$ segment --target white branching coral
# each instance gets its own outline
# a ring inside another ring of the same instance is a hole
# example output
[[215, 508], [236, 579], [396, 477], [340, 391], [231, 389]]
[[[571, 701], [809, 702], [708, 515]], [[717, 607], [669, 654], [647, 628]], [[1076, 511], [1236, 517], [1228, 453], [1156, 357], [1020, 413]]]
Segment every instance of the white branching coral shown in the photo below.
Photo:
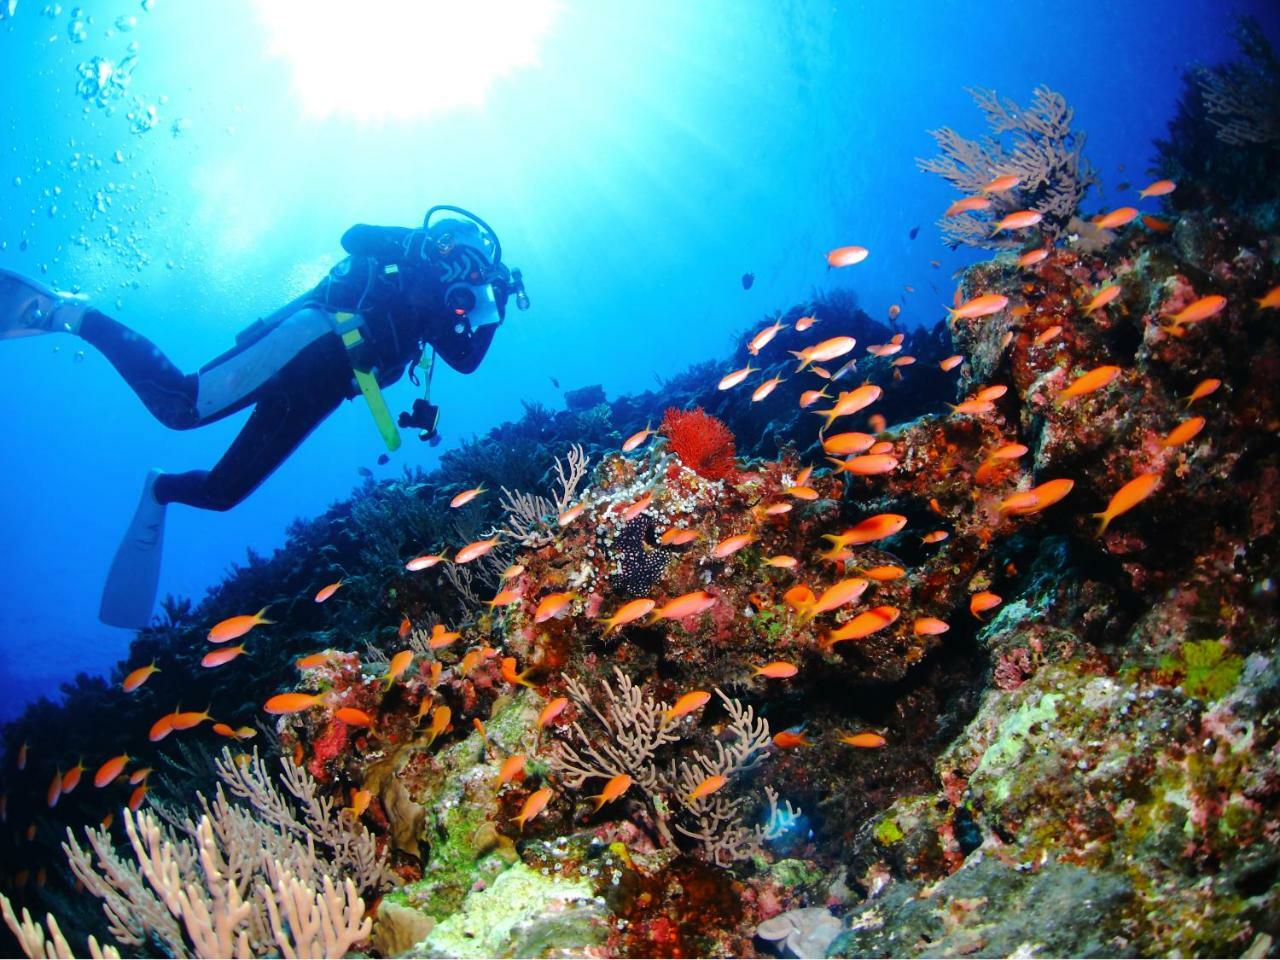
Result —
[[1219, 140], [1232, 145], [1280, 144], [1280, 64], [1257, 23], [1246, 18], [1236, 33], [1244, 57], [1235, 62], [1200, 71], [1199, 83], [1206, 112]]
[[1019, 183], [1013, 190], [990, 194], [991, 206], [987, 210], [963, 213], [938, 220], [945, 241], [954, 246], [961, 244], [998, 249], [1019, 247], [1023, 241], [1015, 235], [995, 234], [995, 222], [1005, 214], [1026, 208], [1043, 214], [1040, 230], [1050, 238], [1062, 232], [1077, 210], [1088, 188], [1097, 182], [1094, 173], [1082, 156], [1086, 135], [1072, 130], [1073, 112], [1061, 94], [1042, 86], [1036, 88], [1030, 107], [1024, 110], [1015, 102], [980, 87], [968, 90], [986, 119], [992, 134], [979, 141], [968, 140], [947, 126], [929, 132], [943, 152], [933, 159], [916, 158], [919, 169], [942, 176], [965, 196], [980, 196], [985, 185], [1000, 175], [1017, 175]]
[[553, 539], [557, 517], [573, 505], [578, 489], [588, 472], [588, 458], [582, 446], [574, 443], [564, 459], [557, 457], [554, 466], [558, 491], [550, 498], [501, 487], [501, 506], [506, 514], [506, 524], [498, 529], [526, 547], [539, 546]]
[[[700, 798], [690, 798], [696, 787], [710, 777], [723, 776], [732, 784], [763, 761], [771, 739], [768, 724], [750, 708], [716, 689], [729, 718], [727, 736], [716, 740], [713, 752], [694, 751], [676, 755], [675, 746], [688, 739], [692, 730], [685, 724], [663, 722], [668, 706], [638, 686], [622, 670], [615, 668], [616, 685], [605, 682], [597, 698], [577, 678], [566, 678], [567, 691], [582, 715], [566, 728], [569, 736], [556, 741], [551, 762], [561, 780], [571, 788], [580, 788], [590, 778], [610, 779], [625, 773], [646, 797], [648, 810], [660, 839], [669, 846], [677, 843], [673, 830], [697, 843], [700, 856], [723, 867], [754, 854], [764, 840], [776, 837], [799, 816], [790, 803], [778, 808], [776, 792], [766, 789], [770, 813], [764, 824], [751, 826], [744, 822], [745, 797], [727, 787]], [[595, 722], [583, 725], [589, 716]]]
[[[5, 895], [0, 894], [0, 913], [17, 940], [26, 957], [42, 960], [74, 960], [75, 955], [68, 944], [52, 914], [46, 914], [45, 926], [34, 920], [25, 907], [20, 918], [15, 914], [11, 903]], [[91, 935], [87, 943], [90, 956], [96, 960], [119, 960], [121, 955], [117, 949], [111, 946], [101, 947]]]

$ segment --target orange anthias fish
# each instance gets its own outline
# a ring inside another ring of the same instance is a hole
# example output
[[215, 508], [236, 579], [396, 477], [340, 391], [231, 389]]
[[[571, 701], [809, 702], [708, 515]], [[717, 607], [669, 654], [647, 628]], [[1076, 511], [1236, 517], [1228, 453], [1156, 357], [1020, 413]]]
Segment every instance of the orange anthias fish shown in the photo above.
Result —
[[304, 656], [296, 660], [295, 664], [298, 669], [313, 669], [324, 665], [334, 656], [333, 651], [327, 650]]
[[522, 754], [513, 754], [506, 759], [500, 768], [497, 780], [499, 786], [518, 778], [523, 780], [526, 755]]
[[882, 736], [872, 732], [862, 732], [854, 734], [840, 734], [836, 736], [840, 742], [857, 748], [868, 749], [876, 749], [884, 747], [888, 741]]
[[212, 729], [217, 735], [236, 740], [240, 739], [239, 733], [228, 724], [221, 722], [213, 724]]
[[1113, 229], [1128, 224], [1138, 217], [1138, 212], [1136, 208], [1130, 207], [1121, 207], [1093, 220], [1093, 224], [1100, 229]]
[[816, 316], [810, 315], [808, 316], [803, 316], [797, 319], [794, 325], [794, 329], [798, 332], [803, 332], [807, 330], [816, 323], [820, 322]]
[[903, 567], [895, 565], [881, 565], [872, 567], [859, 569], [858, 573], [869, 580], [875, 582], [890, 582], [902, 578], [907, 573]]
[[1206, 421], [1204, 417], [1193, 417], [1182, 422], [1160, 441], [1161, 446], [1168, 448], [1179, 446], [1189, 441], [1199, 434], [1205, 425]]
[[866, 383], [850, 391], [840, 393], [833, 407], [823, 410], [812, 411], [817, 415], [825, 418], [824, 430], [829, 428], [836, 418], [855, 414], [880, 399], [883, 394], [883, 389], [874, 384]]
[[310, 694], [295, 691], [276, 695], [268, 699], [264, 705], [265, 712], [276, 715], [286, 715], [301, 712], [320, 705], [324, 702], [324, 694]]
[[750, 532], [731, 536], [723, 540], [714, 546], [710, 552], [711, 556], [716, 559], [723, 559], [751, 544], [756, 538], [754, 533]]
[[907, 523], [907, 517], [900, 515], [887, 513], [875, 515], [864, 520], [838, 535], [827, 534], [822, 537], [831, 541], [836, 549], [842, 549], [848, 546], [864, 544], [889, 537], [901, 531]]
[[623, 523], [628, 523], [650, 507], [653, 501], [653, 492], [648, 492], [624, 508], [621, 514], [621, 519]]
[[885, 454], [873, 455], [867, 455], [850, 457], [842, 461], [841, 471], [857, 476], [872, 476], [890, 472], [897, 468], [899, 462], [897, 458]]
[[62, 795], [66, 795], [70, 793], [77, 787], [86, 768], [81, 759], [77, 764], [62, 775], [61, 788]]
[[781, 321], [777, 321], [758, 332], [747, 345], [747, 349], [748, 353], [754, 356], [759, 354], [760, 350], [770, 342], [771, 342], [784, 325]]
[[1147, 228], [1156, 233], [1168, 233], [1172, 228], [1172, 224], [1167, 221], [1151, 215], [1143, 214], [1141, 217], [1142, 222]]
[[93, 779], [94, 786], [98, 788], [104, 788], [116, 779], [122, 773], [124, 768], [132, 758], [126, 753], [109, 759], [102, 764], [95, 773]]
[[344, 809], [350, 814], [353, 819], [359, 819], [367, 809], [372, 799], [373, 795], [371, 791], [367, 789], [351, 790], [351, 806]]
[[1179, 327], [1184, 324], [1199, 322], [1209, 318], [1223, 310], [1227, 303], [1227, 299], [1220, 295], [1210, 295], [1196, 300], [1179, 311], [1166, 317], [1168, 327]]
[[952, 355], [939, 362], [939, 366], [944, 372], [952, 370], [961, 364], [964, 359], [963, 355]]
[[537, 605], [534, 614], [534, 623], [541, 623], [554, 618], [564, 611], [573, 600], [578, 598], [578, 594], [569, 591], [552, 593], [542, 598]]
[[827, 649], [842, 641], [862, 639], [891, 625], [899, 619], [900, 609], [890, 606], [878, 606], [859, 614], [823, 638], [822, 646]]
[[449, 728], [451, 720], [451, 710], [446, 704], [435, 708], [432, 712], [432, 720], [427, 732], [429, 744], [431, 743]]
[[662, 714], [661, 725], [666, 726], [672, 721], [687, 715], [703, 707], [710, 699], [710, 693], [700, 690], [696, 690], [685, 694], [679, 698], [672, 707], [668, 709]]
[[1004, 192], [1012, 189], [1019, 184], [1020, 180], [1019, 176], [1011, 174], [1006, 174], [997, 176], [981, 188], [984, 193], [991, 193]]
[[518, 824], [521, 833], [526, 823], [540, 814], [546, 807], [553, 795], [551, 787], [544, 787], [531, 794], [526, 800], [519, 814], [514, 819]]
[[812, 742], [807, 739], [802, 733], [788, 730], [779, 732], [773, 736], [772, 741], [774, 745], [781, 749], [792, 749], [803, 746], [812, 746]]
[[442, 562], [447, 562], [447, 558], [441, 555], [432, 555], [428, 554], [415, 557], [406, 563], [405, 568], [411, 572], [417, 572], [434, 566]]
[[1021, 254], [1018, 258], [1016, 262], [1019, 267], [1026, 267], [1035, 265], [1041, 262], [1047, 258], [1049, 254], [1048, 248], [1037, 248]]
[[785, 502], [771, 504], [764, 508], [765, 515], [776, 516], [786, 514], [792, 510], [792, 504]]
[[567, 709], [569, 702], [566, 697], [556, 697], [549, 701], [540, 713], [536, 726], [540, 729], [544, 728], [551, 723]]
[[481, 484], [475, 488], [468, 489], [459, 493], [452, 498], [449, 505], [452, 508], [459, 508], [472, 501], [487, 491]]
[[194, 728], [202, 723], [213, 719], [207, 711], [176, 711], [170, 715], [171, 721], [172, 730], [184, 730]]
[[835, 457], [862, 454], [872, 447], [876, 442], [873, 435], [861, 432], [850, 431], [823, 438], [821, 441], [824, 451], [828, 454]]
[[136, 785], [146, 780], [152, 768], [148, 767], [144, 767], [133, 771], [128, 778], [130, 785]]
[[501, 674], [504, 680], [514, 685], [523, 685], [533, 690], [534, 684], [530, 682], [526, 679], [531, 670], [527, 670], [521, 673], [517, 673], [517, 660], [513, 657], [504, 657], [501, 662]]
[[208, 635], [208, 640], [213, 643], [224, 643], [238, 638], [246, 634], [256, 626], [274, 622], [265, 619], [264, 615], [269, 607], [264, 607], [255, 614], [230, 617], [216, 624], [210, 631]]
[[491, 610], [501, 606], [506, 606], [518, 602], [521, 598], [522, 592], [518, 589], [505, 589], [498, 592], [490, 601], [486, 601], [486, 604], [490, 606]]
[[795, 371], [800, 372], [811, 364], [817, 364], [838, 358], [852, 351], [856, 345], [855, 338], [848, 336], [837, 336], [817, 343], [798, 351], [790, 351], [800, 362]]
[[818, 492], [810, 486], [794, 485], [783, 490], [783, 493], [794, 498], [799, 500], [810, 501], [817, 500], [819, 496]]
[[1102, 535], [1112, 520], [1131, 509], [1151, 495], [1159, 484], [1160, 474], [1152, 472], [1139, 475], [1124, 485], [1114, 494], [1105, 511], [1091, 515], [1100, 520], [1098, 535]]
[[922, 617], [916, 619], [913, 624], [913, 633], [919, 636], [930, 636], [939, 635], [946, 632], [950, 629], [949, 624], [939, 618], [931, 617]]
[[807, 408], [820, 399], [825, 398], [829, 399], [830, 395], [826, 391], [826, 385], [821, 390], [808, 390], [801, 393], [799, 400], [799, 406], [802, 408]]
[[974, 212], [989, 209], [993, 202], [988, 198], [983, 196], [969, 196], [957, 200], [950, 204], [943, 214], [944, 218], [970, 212]]
[[969, 319], [977, 319], [997, 313], [1008, 305], [1008, 297], [1000, 294], [984, 294], [964, 302], [953, 308], [947, 308], [949, 315], [953, 321], [960, 318]]
[[829, 265], [835, 268], [845, 267], [859, 263], [866, 259], [869, 253], [867, 248], [857, 245], [848, 245], [833, 249], [827, 253], [826, 258]]
[[236, 646], [215, 650], [205, 654], [201, 661], [202, 667], [209, 668], [217, 667], [229, 662], [246, 652], [244, 645], [240, 644]]
[[1186, 403], [1188, 407], [1197, 400], [1202, 399], [1214, 393], [1221, 386], [1222, 380], [1215, 378], [1207, 378], [1199, 383], [1188, 397]]
[[763, 562], [767, 566], [778, 569], [794, 569], [798, 564], [797, 558], [787, 555], [778, 555], [766, 558]]
[[759, 385], [753, 392], [751, 396], [751, 402], [757, 402], [761, 401], [771, 394], [780, 383], [784, 382], [782, 377], [773, 377]]
[[349, 726], [360, 727], [372, 727], [374, 723], [373, 718], [366, 712], [357, 708], [349, 707], [343, 707], [335, 710], [334, 715], [336, 719]]
[[387, 672], [381, 679], [387, 680], [387, 689], [406, 671], [413, 661], [414, 653], [412, 649], [406, 649], [395, 654], [390, 660]]
[[324, 587], [318, 591], [314, 598], [314, 602], [318, 603], [322, 603], [334, 595], [339, 588], [343, 585], [343, 581], [339, 580]]
[[969, 606], [971, 614], [978, 619], [982, 619], [981, 614], [993, 609], [1002, 603], [1002, 597], [990, 591], [980, 591], [971, 595]]
[[136, 812], [140, 807], [148, 791], [147, 783], [141, 783], [132, 792], [128, 800], [127, 805], [130, 810]]
[[1168, 179], [1162, 179], [1154, 182], [1139, 191], [1139, 197], [1142, 198], [1164, 196], [1173, 192], [1176, 187], [1176, 183]]
[[525, 572], [525, 565], [518, 563], [513, 563], [506, 568], [500, 575], [500, 580], [504, 582], [519, 576]]
[[600, 621], [605, 627], [604, 635], [606, 636], [620, 627], [646, 616], [653, 610], [656, 604], [651, 598], [641, 598], [626, 603], [611, 616]]
[[1054, 324], [1046, 328], [1037, 335], [1033, 341], [1034, 345], [1041, 346], [1053, 340], [1061, 333], [1063, 329], [1061, 325]]
[[995, 404], [991, 401], [973, 398], [954, 405], [948, 404], [954, 414], [977, 415], [993, 412], [995, 408]]
[[1260, 309], [1276, 309], [1280, 308], [1280, 284], [1267, 292], [1263, 297], [1259, 298], [1255, 301]]
[[461, 633], [456, 631], [450, 631], [442, 624], [435, 624], [432, 629], [432, 632], [428, 640], [428, 646], [430, 650], [435, 650], [442, 649], [452, 644], [461, 637]]
[[869, 586], [870, 582], [866, 578], [855, 577], [840, 581], [823, 592], [808, 609], [802, 612], [802, 620], [810, 619], [818, 614], [831, 611], [845, 605], [857, 602]]
[[949, 537], [948, 531], [939, 529], [929, 532], [921, 537], [922, 544], [932, 544], [944, 541]]
[[410, 634], [412, 630], [412, 622], [407, 615], [403, 615], [402, 620], [398, 628], [397, 633], [398, 639], [402, 640]]
[[1087, 316], [1114, 301], [1122, 293], [1122, 287], [1118, 284], [1111, 284], [1103, 287], [1094, 294], [1083, 309], [1083, 313]]
[[609, 780], [600, 794], [588, 798], [596, 801], [595, 809], [597, 813], [604, 805], [613, 801], [625, 794], [632, 784], [632, 777], [626, 774], [619, 774]]
[[29, 748], [28, 744], [25, 740], [20, 746], [17, 753], [16, 766], [19, 771], [25, 770], [27, 763]]
[[660, 620], [680, 620], [693, 616], [700, 615], [718, 602], [717, 597], [705, 591], [694, 591], [675, 598], [653, 611], [652, 621], [656, 622]]
[[705, 797], [723, 788], [729, 780], [725, 775], [718, 774], [705, 777], [689, 794], [687, 799], [691, 802]]
[[62, 794], [62, 774], [59, 768], [49, 783], [46, 794], [47, 806], [52, 809], [57, 803]]
[[645, 442], [655, 432], [651, 427], [651, 421], [644, 429], [633, 434], [626, 439], [621, 448], [622, 452], [631, 452]]
[[137, 668], [126, 675], [122, 683], [123, 692], [131, 693], [143, 685], [153, 673], [160, 672], [153, 659], [152, 664]]
[[689, 543], [699, 538], [700, 534], [696, 531], [688, 529], [678, 528], [670, 528], [662, 533], [659, 538], [659, 542], [663, 545], [672, 546], [681, 546]]
[[727, 374], [718, 382], [718, 390], [728, 390], [738, 385], [748, 376], [753, 372], [757, 372], [759, 368], [755, 368], [749, 365]]
[[798, 672], [798, 667], [791, 663], [783, 661], [775, 661], [762, 665], [752, 667], [753, 675], [765, 677], [771, 679], [784, 679], [794, 677]]
[[1110, 384], [1122, 370], [1119, 366], [1103, 365], [1084, 373], [1059, 393], [1055, 399], [1056, 404], [1062, 404], [1074, 398], [1094, 392]]
[[152, 742], [157, 742], [165, 738], [173, 731], [172, 714], [165, 714], [155, 721], [149, 731], [149, 740]]
[[1041, 222], [1043, 216], [1040, 212], [1031, 210], [1021, 210], [1009, 214], [996, 223], [993, 235], [1006, 230], [1024, 229], [1035, 225]]
[[499, 538], [493, 538], [475, 541], [459, 549], [455, 555], [454, 562], [458, 564], [468, 563], [488, 553], [498, 545]]

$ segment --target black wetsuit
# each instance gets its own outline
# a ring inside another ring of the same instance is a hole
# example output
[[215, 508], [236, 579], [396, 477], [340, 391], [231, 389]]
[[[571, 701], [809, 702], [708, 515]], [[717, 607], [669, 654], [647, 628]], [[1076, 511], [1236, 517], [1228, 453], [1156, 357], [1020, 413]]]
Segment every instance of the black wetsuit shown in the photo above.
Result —
[[[286, 308], [285, 321], [297, 315], [311, 322], [282, 346], [277, 314], [241, 333], [236, 347], [192, 373], [183, 373], [150, 341], [97, 310], [87, 310], [78, 333], [109, 360], [150, 411], [166, 427], [183, 430], [202, 426], [252, 406], [254, 411], [230, 447], [212, 469], [161, 475], [154, 486], [155, 497], [162, 503], [177, 502], [208, 510], [229, 510], [256, 489], [341, 402], [359, 394], [352, 372], [352, 359], [337, 332], [324, 328], [325, 319], [338, 311], [359, 313], [363, 319], [362, 368], [375, 368], [380, 387], [396, 382], [428, 343], [459, 373], [474, 372], [489, 347], [496, 323], [472, 330], [443, 307], [440, 281], [427, 271], [402, 263], [407, 228], [356, 225], [343, 236], [342, 245], [349, 254], [315, 289]], [[248, 386], [240, 390], [227, 388], [228, 371]], [[286, 359], [279, 367], [260, 368], [278, 354]]]

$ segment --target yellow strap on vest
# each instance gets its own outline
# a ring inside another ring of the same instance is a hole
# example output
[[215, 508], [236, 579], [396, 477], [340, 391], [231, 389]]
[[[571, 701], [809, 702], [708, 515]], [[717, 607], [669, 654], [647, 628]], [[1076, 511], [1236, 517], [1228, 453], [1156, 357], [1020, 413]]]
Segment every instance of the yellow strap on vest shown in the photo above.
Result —
[[[369, 408], [379, 432], [388, 450], [393, 452], [401, 446], [400, 434], [382, 395], [381, 389], [372, 370], [362, 369], [356, 366], [353, 360], [352, 369], [356, 382]], [[350, 358], [353, 350], [364, 341], [358, 326], [354, 325], [340, 335]], [[340, 312], [334, 316], [339, 329], [353, 319], [353, 314]]]

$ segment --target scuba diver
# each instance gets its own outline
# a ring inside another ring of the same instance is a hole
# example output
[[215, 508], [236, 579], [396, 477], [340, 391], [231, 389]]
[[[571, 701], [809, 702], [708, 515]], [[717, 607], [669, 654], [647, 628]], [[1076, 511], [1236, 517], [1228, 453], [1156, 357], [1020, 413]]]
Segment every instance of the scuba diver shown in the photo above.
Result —
[[[88, 305], [82, 297], [54, 292], [17, 274], [0, 269], [0, 339], [56, 332], [73, 333], [97, 348], [117, 370], [154, 417], [169, 428], [184, 430], [202, 426], [252, 406], [251, 416], [224, 455], [211, 469], [172, 474], [153, 469], [146, 478], [139, 506], [112, 562], [98, 615], [107, 625], [140, 628], [149, 624], [158, 585], [166, 505], [174, 502], [219, 512], [232, 508], [258, 487], [341, 402], [363, 394], [388, 450], [400, 447], [399, 427], [417, 429], [421, 440], [435, 441], [439, 409], [430, 402], [430, 380], [437, 354], [459, 373], [471, 374], [484, 358], [512, 297], [522, 311], [530, 306], [520, 271], [502, 263], [499, 239], [487, 224], [463, 208], [441, 205], [430, 208], [420, 229], [356, 224], [340, 240], [347, 255], [316, 287], [237, 334], [235, 346], [192, 373], [182, 373], [146, 338]], [[423, 369], [424, 395], [394, 422], [380, 391], [409, 371], [410, 382], [419, 383], [414, 368]]]

